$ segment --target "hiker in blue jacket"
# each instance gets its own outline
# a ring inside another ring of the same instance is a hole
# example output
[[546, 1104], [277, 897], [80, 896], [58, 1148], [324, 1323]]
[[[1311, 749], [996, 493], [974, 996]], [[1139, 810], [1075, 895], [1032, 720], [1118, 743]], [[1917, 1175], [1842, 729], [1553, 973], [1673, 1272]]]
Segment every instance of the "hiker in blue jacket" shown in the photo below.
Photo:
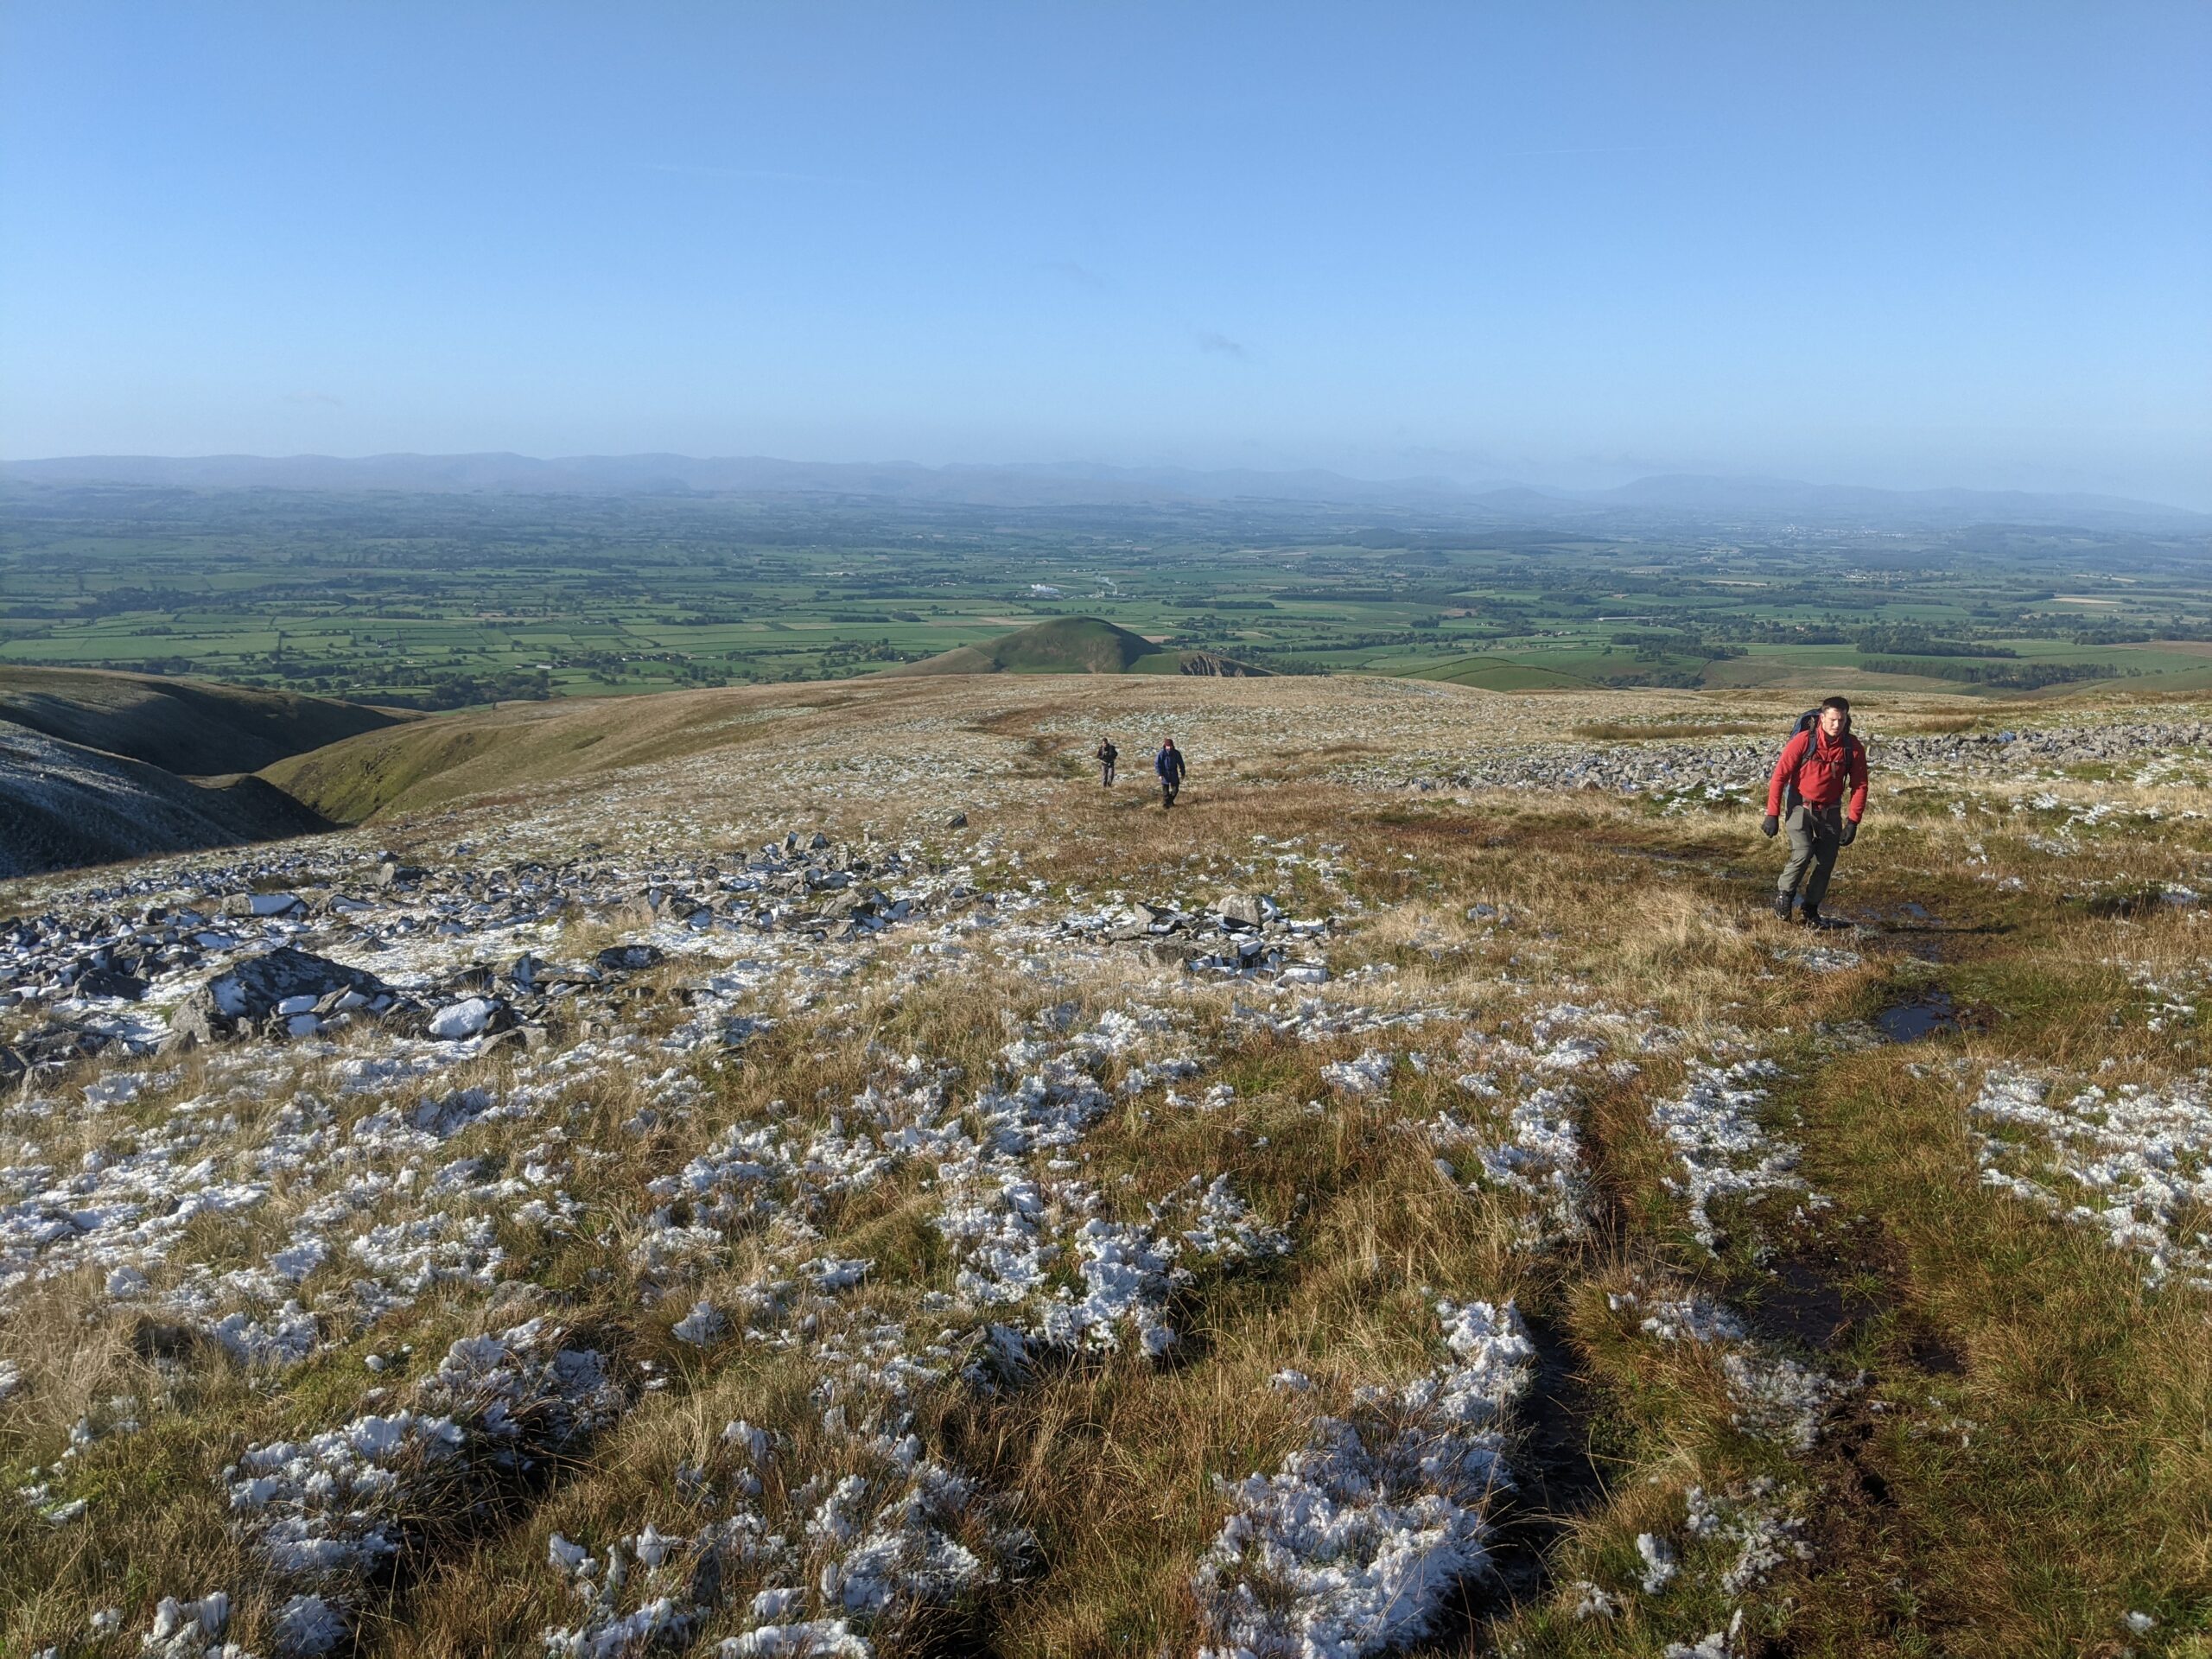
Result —
[[1155, 760], [1155, 771], [1161, 783], [1164, 809], [1171, 809], [1173, 805], [1186, 769], [1184, 753], [1178, 749], [1173, 738], [1165, 739]]

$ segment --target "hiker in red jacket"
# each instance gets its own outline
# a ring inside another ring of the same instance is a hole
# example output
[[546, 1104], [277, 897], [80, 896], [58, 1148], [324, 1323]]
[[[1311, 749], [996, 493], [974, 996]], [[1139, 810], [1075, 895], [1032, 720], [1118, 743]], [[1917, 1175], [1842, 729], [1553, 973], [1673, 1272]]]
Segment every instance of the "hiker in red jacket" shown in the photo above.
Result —
[[1770, 839], [1777, 834], [1786, 811], [1790, 855], [1779, 881], [1773, 908], [1777, 918], [1788, 921], [1801, 883], [1803, 887], [1802, 922], [1814, 927], [1823, 925], [1819, 912], [1840, 848], [1852, 844], [1866, 803], [1868, 771], [1864, 747], [1850, 732], [1849, 703], [1843, 696], [1829, 696], [1821, 704], [1815, 724], [1794, 734], [1783, 749], [1770, 779], [1763, 831]]

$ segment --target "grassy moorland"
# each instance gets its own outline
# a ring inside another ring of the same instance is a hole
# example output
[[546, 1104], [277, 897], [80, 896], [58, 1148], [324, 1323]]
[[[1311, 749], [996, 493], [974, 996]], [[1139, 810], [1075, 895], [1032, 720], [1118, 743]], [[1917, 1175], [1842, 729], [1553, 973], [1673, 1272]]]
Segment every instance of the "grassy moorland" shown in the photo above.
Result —
[[[529, 1042], [412, 1036], [372, 1022], [154, 1058], [111, 1052], [35, 1077], [0, 1118], [10, 1206], [0, 1395], [0, 1643], [136, 1653], [162, 1599], [226, 1592], [225, 1638], [275, 1653], [311, 1627], [362, 1653], [1190, 1653], [1199, 1647], [1543, 1655], [2202, 1655], [2212, 1650], [2212, 1128], [2202, 1052], [2208, 777], [2158, 735], [2201, 708], [2066, 702], [2003, 711], [2021, 729], [2094, 728], [2104, 758], [2031, 767], [1967, 742], [1991, 722], [1980, 704], [1910, 698], [1870, 711], [1877, 802], [1829, 905], [1852, 927], [1815, 936], [1765, 913], [1777, 855], [1742, 792], [1548, 786], [1551, 756], [1764, 740], [1789, 699], [1673, 693], [1521, 698], [1375, 681], [987, 678], [717, 692], [432, 722], [500, 736], [434, 769], [410, 726], [349, 742], [372, 830], [138, 870], [137, 903], [219, 905], [226, 892], [351, 893], [362, 904], [226, 920], [242, 950], [277, 937], [446, 998], [530, 998], [498, 975], [524, 950], [556, 964], [649, 941], [667, 958], [543, 1004]], [[1151, 931], [1239, 893], [1272, 896], [1277, 965], [1243, 977], [1179, 960], [1220, 928]], [[1132, 757], [1171, 729], [1195, 756], [1182, 805], [1089, 773], [1102, 726]], [[777, 874], [808, 857], [881, 886], [875, 922], [816, 922], [824, 895]], [[12, 888], [17, 912], [90, 918], [112, 906], [106, 874]], [[10, 1040], [72, 1005], [45, 991], [4, 1012]], [[225, 959], [213, 948], [129, 1016], [148, 1018]], [[1526, 782], [1455, 786], [1453, 771], [1511, 761]], [[379, 887], [377, 848], [423, 872]]]

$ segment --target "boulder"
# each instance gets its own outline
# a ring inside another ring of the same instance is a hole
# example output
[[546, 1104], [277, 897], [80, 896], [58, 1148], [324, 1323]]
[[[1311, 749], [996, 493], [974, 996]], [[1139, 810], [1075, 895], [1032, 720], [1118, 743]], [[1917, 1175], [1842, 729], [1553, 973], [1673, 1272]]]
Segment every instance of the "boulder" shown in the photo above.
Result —
[[1173, 967], [1204, 960], [1210, 954], [1207, 947], [1191, 940], [1155, 939], [1140, 947], [1141, 953], [1146, 959], [1161, 965]]
[[0, 1083], [13, 1083], [35, 1070], [59, 1066], [99, 1053], [117, 1040], [106, 1033], [67, 1026], [45, 1027], [0, 1049]]
[[91, 969], [78, 978], [72, 989], [76, 995], [86, 997], [112, 997], [134, 1001], [143, 1000], [149, 988], [147, 980], [114, 966], [100, 966]]
[[1215, 903], [1214, 912], [1232, 926], [1255, 929], [1279, 918], [1282, 913], [1271, 897], [1255, 893], [1234, 893], [1225, 895]]
[[235, 917], [264, 918], [304, 913], [305, 906], [299, 895], [288, 893], [248, 893], [232, 894], [223, 901], [222, 914]]
[[[165, 1048], [188, 1048], [198, 1043], [225, 1040], [276, 1022], [271, 1034], [295, 1034], [290, 1023], [335, 995], [354, 991], [363, 999], [354, 1006], [378, 1011], [392, 1007], [397, 995], [375, 975], [289, 947], [281, 947], [240, 963], [209, 981], [180, 1004], [171, 1015]], [[280, 1013], [280, 1005], [286, 1005], [295, 1012]]]

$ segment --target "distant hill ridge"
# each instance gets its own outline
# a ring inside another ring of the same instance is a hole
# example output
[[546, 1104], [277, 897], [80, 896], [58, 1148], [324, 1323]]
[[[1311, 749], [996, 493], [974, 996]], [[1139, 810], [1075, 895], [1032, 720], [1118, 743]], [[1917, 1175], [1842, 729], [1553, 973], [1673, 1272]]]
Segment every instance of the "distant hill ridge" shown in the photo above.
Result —
[[1007, 506], [1128, 505], [1141, 503], [1255, 500], [1444, 511], [1483, 521], [1534, 517], [1573, 521], [1626, 513], [1705, 515], [1775, 522], [1889, 520], [1932, 525], [1987, 522], [2161, 524], [2199, 531], [2212, 524], [2212, 514], [2115, 495], [1948, 488], [1904, 491], [1761, 477], [1660, 474], [1609, 489], [1573, 490], [1423, 476], [1373, 481], [1316, 469], [1279, 471], [1116, 467], [1081, 462], [928, 467], [917, 464], [805, 462], [764, 457], [694, 457], [671, 454], [541, 458], [504, 453], [436, 455], [394, 454], [364, 456], [81, 456], [0, 461], [0, 483], [55, 486], [580, 494], [795, 493]]

